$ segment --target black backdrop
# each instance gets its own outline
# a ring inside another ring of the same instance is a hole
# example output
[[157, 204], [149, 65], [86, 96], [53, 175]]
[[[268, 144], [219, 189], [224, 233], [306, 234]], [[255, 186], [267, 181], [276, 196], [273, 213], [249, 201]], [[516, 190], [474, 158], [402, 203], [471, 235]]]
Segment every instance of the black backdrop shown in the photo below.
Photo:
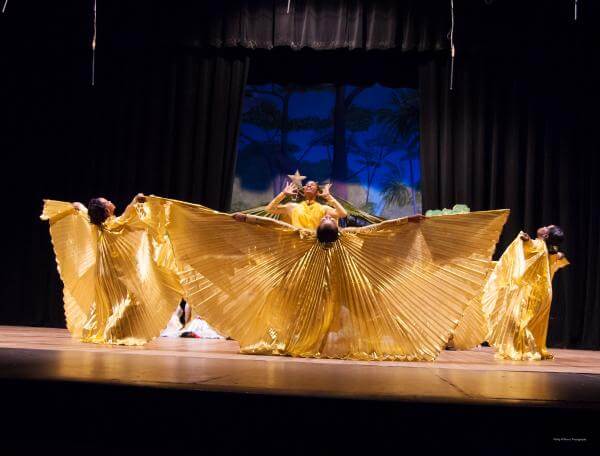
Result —
[[497, 4], [484, 9], [479, 21], [471, 21], [459, 36], [464, 44], [455, 68], [455, 91], [449, 92], [449, 66], [447, 58], [434, 58], [420, 65], [419, 85], [421, 96], [421, 155], [423, 178], [423, 205], [427, 208], [449, 207], [456, 202], [464, 202], [476, 210], [506, 207], [512, 210], [498, 249], [500, 253], [522, 228], [532, 234], [540, 226], [555, 223], [565, 228], [566, 238], [563, 248], [572, 264], [557, 275], [548, 338], [550, 346], [600, 348], [600, 334], [600, 143], [594, 114], [600, 102], [600, 72], [594, 47], [600, 42], [597, 27], [598, 12], [589, 1], [578, 23], [573, 22], [572, 2], [555, 2], [550, 10], [535, 1], [518, 10], [516, 3]]
[[242, 94], [245, 82], [356, 82], [419, 87], [422, 103], [421, 136], [424, 207], [437, 208], [464, 201], [474, 209], [509, 207], [513, 210], [501, 247], [522, 228], [532, 231], [540, 223], [559, 223], [567, 229], [566, 250], [574, 265], [558, 274], [549, 339], [554, 346], [600, 348], [600, 284], [599, 273], [598, 148], [592, 114], [598, 105], [593, 25], [598, 16], [588, 2], [581, 2], [579, 23], [572, 23], [572, 2], [510, 1], [456, 1], [457, 60], [454, 92], [448, 91], [448, 44], [449, 14], [447, 2], [341, 1], [292, 1], [292, 15], [287, 15], [285, 1], [177, 2], [100, 2], [98, 16], [97, 86], [90, 87], [91, 3], [71, 1], [58, 4], [9, 2], [6, 15], [0, 17], [0, 111], [4, 209], [4, 264], [0, 317], [1, 324], [64, 325], [59, 282], [45, 224], [37, 221], [43, 197], [85, 201], [92, 196], [106, 195], [122, 207], [137, 191], [173, 196], [226, 210], [230, 199]]

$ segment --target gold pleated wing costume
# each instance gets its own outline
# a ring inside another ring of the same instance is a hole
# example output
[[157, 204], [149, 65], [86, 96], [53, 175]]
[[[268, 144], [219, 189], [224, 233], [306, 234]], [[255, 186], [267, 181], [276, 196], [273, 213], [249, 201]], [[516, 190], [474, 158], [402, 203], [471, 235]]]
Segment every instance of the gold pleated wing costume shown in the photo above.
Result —
[[433, 360], [444, 347], [471, 299], [480, 293], [491, 268], [490, 258], [508, 214], [505, 210], [435, 217], [414, 224], [402, 219], [383, 222], [369, 227], [344, 229], [336, 243], [325, 245], [318, 242], [314, 231], [295, 227], [269, 218], [255, 217], [252, 223], [234, 221], [232, 216], [189, 203], [150, 197], [150, 203], [166, 206], [170, 216], [167, 227], [177, 260], [191, 267], [181, 277], [186, 296], [194, 311], [220, 332], [238, 340], [244, 353], [379, 360]]
[[471, 300], [467, 306], [460, 321], [453, 334], [450, 344], [452, 348], [459, 350], [468, 350], [476, 347], [486, 340], [488, 332], [488, 327], [487, 320], [482, 308], [483, 288], [480, 293]]
[[519, 235], [508, 247], [498, 262], [485, 288], [482, 302], [483, 310], [488, 322], [488, 342], [495, 348], [498, 357], [513, 360], [537, 360], [553, 358], [547, 351], [546, 340], [552, 296], [552, 279], [557, 270], [569, 264], [565, 257], [558, 259], [557, 255], [549, 255], [545, 241], [538, 239], [523, 241]]
[[133, 345], [140, 345], [157, 336], [166, 325], [181, 299], [182, 289], [179, 282], [175, 260], [164, 228], [165, 214], [151, 213], [148, 203], [131, 205], [120, 217], [109, 217], [101, 228], [91, 224], [86, 212], [75, 210], [71, 203], [49, 200], [45, 200], [42, 219], [49, 221], [51, 236], [59, 273], [64, 286], [64, 305], [67, 327], [73, 336], [87, 342]]

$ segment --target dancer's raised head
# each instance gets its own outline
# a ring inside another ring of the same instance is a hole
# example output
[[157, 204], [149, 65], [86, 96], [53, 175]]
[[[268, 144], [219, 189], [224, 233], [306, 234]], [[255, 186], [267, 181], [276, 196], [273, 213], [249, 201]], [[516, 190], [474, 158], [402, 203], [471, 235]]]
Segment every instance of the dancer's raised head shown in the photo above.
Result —
[[304, 195], [305, 199], [311, 201], [311, 200], [315, 200], [319, 192], [319, 188], [318, 184], [314, 181], [311, 180], [306, 183], [303, 188], [304, 192]]
[[102, 197], [91, 199], [88, 204], [88, 213], [91, 223], [95, 225], [100, 226], [104, 223], [106, 219], [114, 214], [115, 209], [115, 205], [110, 201]]
[[537, 230], [537, 236], [545, 241], [548, 246], [550, 254], [558, 252], [559, 245], [563, 242], [564, 238], [564, 232], [560, 226], [554, 225], [551, 225], [542, 227]]

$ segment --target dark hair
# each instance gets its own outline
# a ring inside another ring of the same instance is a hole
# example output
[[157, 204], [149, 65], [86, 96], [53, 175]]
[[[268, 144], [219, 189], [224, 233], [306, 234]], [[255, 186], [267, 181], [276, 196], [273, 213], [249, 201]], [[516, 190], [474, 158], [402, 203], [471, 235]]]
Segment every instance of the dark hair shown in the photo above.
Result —
[[548, 228], [548, 235], [545, 241], [549, 248], [550, 254], [554, 254], [558, 252], [558, 246], [563, 242], [564, 238], [564, 233], [561, 227], [553, 225]]
[[91, 223], [98, 226], [102, 226], [104, 222], [109, 216], [109, 211], [104, 202], [102, 202], [101, 198], [94, 198], [89, 201], [88, 206], [88, 215]]
[[333, 221], [329, 221], [320, 223], [316, 231], [317, 237], [318, 240], [323, 243], [330, 243], [335, 242], [338, 238], [339, 232], [337, 224]]

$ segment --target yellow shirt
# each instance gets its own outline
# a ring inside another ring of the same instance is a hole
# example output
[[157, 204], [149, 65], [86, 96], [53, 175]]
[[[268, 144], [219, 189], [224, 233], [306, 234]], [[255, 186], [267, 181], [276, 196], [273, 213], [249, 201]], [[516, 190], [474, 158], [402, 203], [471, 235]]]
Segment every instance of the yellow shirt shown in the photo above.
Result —
[[309, 205], [306, 201], [303, 201], [293, 208], [291, 215], [291, 224], [297, 227], [309, 229], [316, 229], [318, 226], [322, 218], [326, 215], [328, 207], [317, 202], [316, 201]]

